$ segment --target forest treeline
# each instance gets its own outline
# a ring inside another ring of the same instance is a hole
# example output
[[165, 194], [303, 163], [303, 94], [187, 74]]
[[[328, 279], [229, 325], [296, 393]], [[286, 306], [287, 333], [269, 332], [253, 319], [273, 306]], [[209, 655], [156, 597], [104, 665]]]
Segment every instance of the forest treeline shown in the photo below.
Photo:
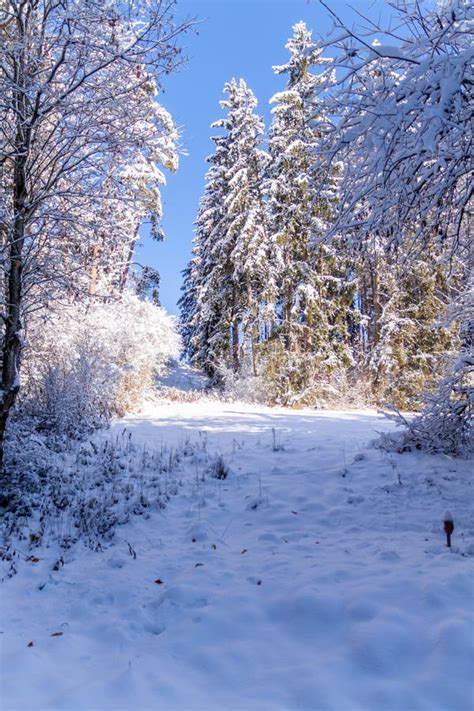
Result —
[[[469, 245], [467, 210], [459, 208], [457, 234], [453, 204], [462, 196], [467, 205], [468, 138], [464, 133], [464, 148], [437, 123], [441, 112], [454, 114], [460, 130], [468, 130], [467, 92], [460, 73], [452, 87], [443, 86], [447, 96], [437, 98], [444, 76], [437, 77], [434, 57], [422, 89], [413, 78], [407, 93], [408, 67], [421, 65], [420, 46], [407, 40], [403, 52], [383, 47], [376, 40], [364, 57], [348, 33], [331, 44], [315, 40], [304, 22], [299, 22], [286, 46], [290, 54], [286, 64], [272, 68], [282, 79], [282, 88], [271, 100], [272, 120], [267, 132], [256, 110], [258, 101], [243, 79], [225, 84], [226, 97], [220, 104], [226, 115], [213, 124], [215, 152], [210, 157], [204, 194], [200, 202], [192, 258], [184, 273], [181, 315], [186, 355], [217, 383], [248, 383], [248, 390], [272, 403], [291, 405], [392, 403], [404, 409], [420, 408], [427, 390], [433, 390], [463, 342], [459, 322], [449, 308], [463, 293], [472, 263], [472, 249]], [[404, 174], [391, 181], [401, 168], [420, 174], [423, 161], [430, 165], [438, 159], [438, 180], [451, 160], [458, 159], [456, 183], [446, 181], [444, 196], [429, 190], [417, 203], [425, 176], [412, 186]], [[450, 15], [442, 20], [436, 13], [424, 22], [434, 42], [443, 26], [446, 56], [457, 57], [465, 39]], [[420, 29], [417, 18], [406, 11], [399, 19], [406, 29]], [[411, 152], [403, 133], [416, 135], [415, 152]], [[399, 105], [412, 102], [405, 118]], [[381, 35], [374, 28], [372, 41]]]

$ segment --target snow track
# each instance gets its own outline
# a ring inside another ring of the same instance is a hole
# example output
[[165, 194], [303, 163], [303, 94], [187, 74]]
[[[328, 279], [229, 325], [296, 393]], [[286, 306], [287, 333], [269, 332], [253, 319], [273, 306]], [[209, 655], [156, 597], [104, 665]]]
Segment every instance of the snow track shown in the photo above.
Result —
[[[62, 570], [50, 572], [54, 553], [42, 550], [37, 564], [27, 564], [1, 587], [2, 711], [61, 709], [89, 711], [218, 711], [472, 711], [473, 689], [470, 678], [473, 656], [472, 598], [473, 528], [472, 476], [467, 462], [415, 454], [391, 455], [367, 446], [379, 430], [392, 426], [374, 413], [294, 412], [236, 405], [195, 403], [162, 405], [116, 424], [152, 446], [198, 439], [209, 452], [220, 451], [231, 470], [227, 480], [211, 479], [197, 460], [194, 473], [183, 476], [181, 491], [163, 512], [118, 528], [115, 545], [98, 554], [76, 546]], [[441, 519], [447, 508], [453, 512], [456, 526], [452, 550], [446, 549]]]

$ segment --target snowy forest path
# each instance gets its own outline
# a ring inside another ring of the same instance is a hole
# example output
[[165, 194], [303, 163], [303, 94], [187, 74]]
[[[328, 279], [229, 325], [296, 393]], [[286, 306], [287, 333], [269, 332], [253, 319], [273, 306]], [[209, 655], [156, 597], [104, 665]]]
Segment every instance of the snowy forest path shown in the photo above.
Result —
[[[192, 403], [162, 403], [115, 423], [112, 436], [125, 430], [149, 448], [198, 442], [192, 465], [183, 471], [179, 489], [162, 512], [135, 518], [117, 529], [115, 544], [99, 553], [75, 549], [64, 567], [39, 591], [42, 561], [10, 581], [2, 633], [5, 711], [27, 708], [80, 710], [257, 711], [469, 711], [472, 687], [466, 683], [473, 651], [471, 630], [473, 507], [468, 463], [420, 454], [390, 454], [369, 446], [379, 430], [393, 426], [374, 412], [340, 412], [292, 411], [206, 401]], [[453, 509], [456, 521], [455, 547], [446, 549], [441, 523], [445, 508]], [[209, 467], [215, 452], [222, 455], [229, 472], [224, 480], [211, 477]]]

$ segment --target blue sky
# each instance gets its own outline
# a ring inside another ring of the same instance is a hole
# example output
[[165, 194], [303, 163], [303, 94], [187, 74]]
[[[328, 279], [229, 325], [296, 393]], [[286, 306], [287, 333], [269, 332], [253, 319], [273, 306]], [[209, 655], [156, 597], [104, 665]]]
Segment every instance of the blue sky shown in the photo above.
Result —
[[[181, 132], [182, 147], [189, 154], [181, 157], [179, 172], [168, 177], [168, 184], [163, 190], [165, 243], [156, 243], [145, 237], [137, 249], [136, 258], [138, 262], [149, 264], [159, 269], [162, 278], [160, 293], [163, 305], [172, 313], [178, 313], [176, 303], [180, 295], [181, 277], [180, 273], [188, 261], [192, 247], [193, 224], [204, 185], [206, 166], [205, 159], [212, 151], [210, 124], [223, 114], [218, 103], [223, 97], [223, 85], [232, 78], [244, 78], [259, 100], [259, 113], [264, 117], [267, 128], [270, 120], [269, 98], [284, 87], [284, 77], [274, 76], [271, 65], [285, 63], [289, 54], [284, 46], [291, 35], [292, 25], [303, 19], [313, 31], [314, 36], [326, 35], [332, 25], [327, 13], [317, 2], [305, 0], [177, 0], [177, 15], [182, 18], [195, 16], [201, 20], [196, 34], [190, 33], [182, 38], [182, 44], [190, 60], [180, 71], [166, 78], [161, 102], [171, 113]], [[354, 17], [345, 1], [329, 0], [330, 6], [345, 18]], [[379, 8], [388, 6], [380, 1], [371, 5], [370, 16], [378, 15]], [[367, 12], [368, 2], [356, 0], [351, 5], [363, 12]]]

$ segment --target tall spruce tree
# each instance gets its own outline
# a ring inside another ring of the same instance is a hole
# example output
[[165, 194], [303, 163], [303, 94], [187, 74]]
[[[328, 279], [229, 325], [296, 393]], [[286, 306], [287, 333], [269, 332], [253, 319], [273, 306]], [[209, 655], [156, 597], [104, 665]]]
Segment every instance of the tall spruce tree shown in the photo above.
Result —
[[228, 97], [220, 103], [222, 108], [227, 109], [227, 116], [212, 124], [212, 128], [222, 128], [224, 133], [213, 138], [216, 148], [214, 155], [208, 159], [211, 166], [207, 174], [205, 192], [200, 204], [196, 224], [195, 244], [191, 261], [185, 271], [185, 281], [181, 300], [182, 326], [187, 354], [195, 364], [201, 366], [210, 375], [215, 377], [222, 367], [231, 366], [234, 372], [239, 373], [250, 363], [255, 370], [254, 346], [260, 335], [259, 319], [265, 296], [271, 288], [272, 280], [268, 278], [268, 251], [262, 183], [267, 157], [259, 147], [264, 128], [262, 120], [255, 112], [257, 100], [244, 81], [232, 81], [223, 87]]
[[274, 67], [275, 73], [287, 76], [287, 88], [271, 98], [273, 119], [269, 135], [269, 149], [271, 160], [267, 180], [269, 227], [278, 277], [279, 296], [277, 305], [278, 325], [269, 343], [265, 346], [266, 372], [274, 390], [274, 396], [286, 402], [301, 398], [308, 400], [315, 396], [318, 384], [337, 368], [351, 363], [348, 345], [347, 314], [354, 297], [354, 290], [349, 268], [333, 245], [322, 245], [320, 239], [327, 230], [337, 195], [338, 170], [334, 169], [327, 175], [324, 190], [320, 189], [322, 167], [320, 150], [322, 127], [326, 121], [324, 92], [333, 81], [331, 59], [322, 56], [322, 51], [303, 21], [293, 26], [293, 36], [286, 45], [290, 53], [290, 59], [286, 64]]
[[211, 377], [215, 376], [218, 363], [228, 349], [228, 328], [229, 314], [223, 311], [216, 302], [217, 291], [211, 279], [217, 276], [213, 270], [214, 248], [224, 216], [223, 206], [227, 189], [226, 175], [228, 167], [228, 142], [225, 136], [214, 136], [215, 153], [207, 159], [210, 166], [206, 176], [206, 184], [204, 194], [200, 202], [195, 227], [194, 245], [191, 259], [183, 273], [184, 279], [182, 289], [183, 293], [179, 303], [181, 314], [181, 330], [183, 338], [184, 352], [193, 364], [201, 368]]

